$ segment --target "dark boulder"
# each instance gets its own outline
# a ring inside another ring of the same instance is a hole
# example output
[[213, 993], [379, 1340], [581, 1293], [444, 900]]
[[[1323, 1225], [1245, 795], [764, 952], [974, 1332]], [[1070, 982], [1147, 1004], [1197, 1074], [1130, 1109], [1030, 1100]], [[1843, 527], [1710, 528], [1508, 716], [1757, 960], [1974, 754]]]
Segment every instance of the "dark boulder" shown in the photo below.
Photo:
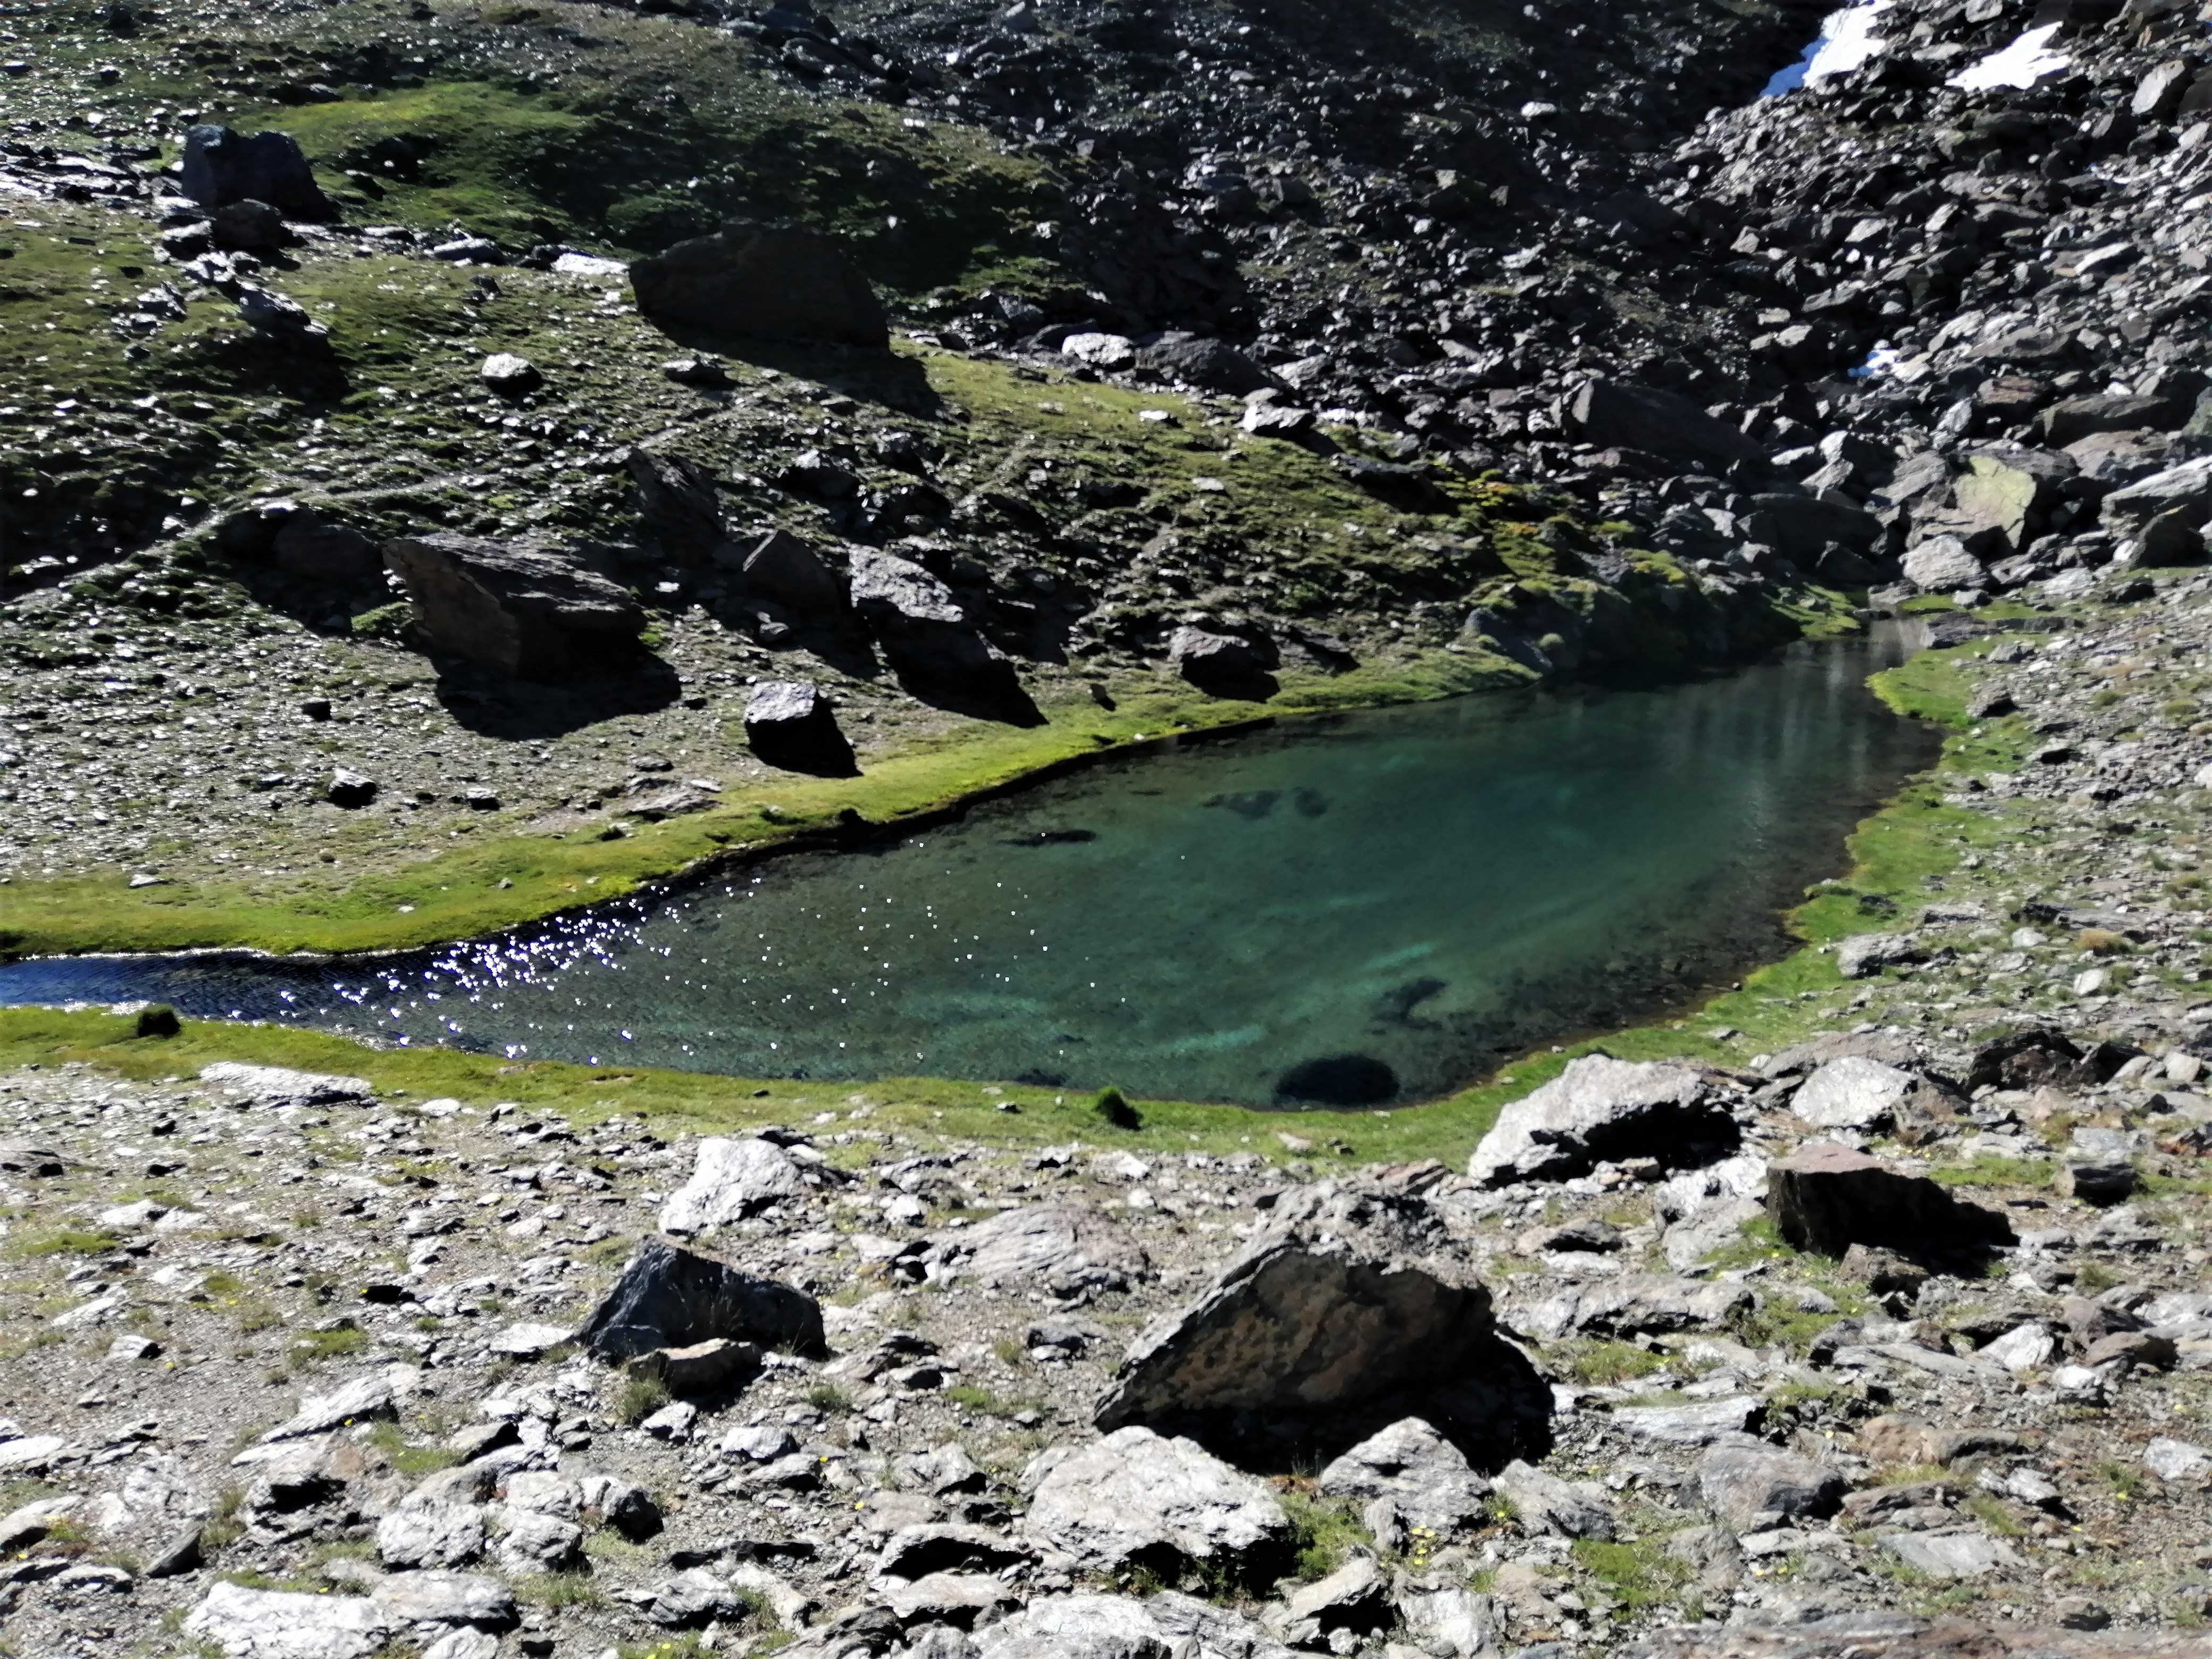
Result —
[[711, 1256], [657, 1237], [641, 1240], [615, 1284], [579, 1333], [579, 1340], [594, 1357], [611, 1361], [626, 1360], [664, 1349], [683, 1349], [721, 1338], [817, 1357], [826, 1352], [821, 1308], [811, 1296], [778, 1281], [756, 1277]]
[[359, 530], [325, 520], [312, 510], [303, 510], [292, 515], [277, 532], [270, 547], [270, 562], [279, 570], [314, 580], [343, 584], [363, 582], [380, 574], [384, 565], [376, 543]]
[[1217, 696], [1263, 699], [1274, 689], [1268, 672], [1276, 665], [1277, 656], [1272, 643], [1187, 626], [1176, 629], [1169, 644], [1169, 658], [1182, 677], [1192, 684]]
[[773, 681], [757, 685], [749, 701], [744, 719], [747, 739], [756, 755], [766, 763], [784, 769], [820, 775], [850, 776], [859, 772], [853, 750], [839, 727], [833, 708], [819, 687], [811, 683]]
[[1875, 545], [1883, 528], [1875, 515], [1850, 503], [1814, 495], [1777, 492], [1753, 495], [1742, 527], [1749, 538], [1771, 546], [1790, 562], [1808, 571], [1820, 568], [1831, 547], [1840, 547], [1848, 555], [1863, 555]]
[[324, 222], [337, 217], [335, 210], [319, 185], [296, 140], [281, 132], [264, 131], [247, 137], [222, 125], [204, 125], [191, 128], [186, 135], [179, 176], [185, 195], [210, 211], [248, 200], [266, 204], [282, 215]]
[[884, 312], [872, 286], [837, 240], [818, 233], [732, 222], [712, 235], [689, 240], [631, 265], [630, 276], [641, 312], [656, 323], [730, 335], [842, 343], [878, 349], [889, 346], [889, 331]]
[[1206, 392], [1237, 398], [1279, 385], [1276, 381], [1243, 352], [1218, 339], [1201, 338], [1188, 334], [1170, 333], [1138, 352], [1138, 366], [1155, 375]]
[[895, 671], [915, 685], [992, 703], [1025, 701], [1010, 662], [988, 646], [947, 585], [922, 567], [892, 555], [860, 550], [852, 557], [849, 592], [852, 606], [881, 643]]
[[1786, 1241], [1797, 1249], [1839, 1258], [1856, 1243], [1893, 1249], [1915, 1261], [1975, 1251], [2012, 1238], [2009, 1226], [2000, 1215], [1954, 1200], [1949, 1192], [1933, 1180], [1893, 1170], [1881, 1161], [1836, 1143], [1814, 1141], [1770, 1168], [1765, 1208]]
[[637, 490], [641, 514], [671, 557], [680, 565], [695, 566], [707, 562], [724, 540], [720, 497], [711, 472], [705, 466], [680, 456], [641, 447], [630, 449], [625, 463]]
[[542, 546], [490, 542], [446, 532], [389, 541], [383, 549], [386, 566], [405, 586], [420, 632], [434, 648], [528, 678], [549, 678], [601, 666], [609, 656], [635, 651], [645, 619], [641, 607], [626, 590], [567, 555]]
[[296, 240], [277, 210], [264, 201], [247, 199], [224, 204], [210, 214], [210, 228], [213, 246], [228, 251], [266, 253], [284, 248]]
[[792, 533], [778, 528], [733, 550], [746, 592], [786, 606], [802, 616], [820, 618], [833, 615], [843, 606], [844, 594], [837, 577], [811, 547]]
[[1566, 413], [1571, 429], [1583, 441], [1602, 447], [1620, 447], [1705, 462], [1721, 469], [1738, 462], [1763, 463], [1765, 453], [1757, 443], [1680, 394], [1595, 378], [1584, 383], [1570, 401]]

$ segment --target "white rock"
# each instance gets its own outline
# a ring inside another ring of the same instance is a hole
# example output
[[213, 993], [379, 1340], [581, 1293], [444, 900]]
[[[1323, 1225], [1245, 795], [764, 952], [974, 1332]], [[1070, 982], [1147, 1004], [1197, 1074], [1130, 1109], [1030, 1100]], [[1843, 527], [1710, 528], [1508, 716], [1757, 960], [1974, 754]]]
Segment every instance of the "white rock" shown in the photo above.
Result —
[[1816, 1128], [1870, 1129], [1893, 1118], [1898, 1108], [1917, 1086], [1917, 1080], [1909, 1072], [1862, 1055], [1844, 1055], [1826, 1061], [1802, 1085], [1790, 1103], [1792, 1114]]
[[659, 1228], [670, 1233], [691, 1234], [736, 1222], [781, 1200], [803, 1195], [807, 1189], [801, 1169], [775, 1144], [757, 1138], [737, 1139], [714, 1138], [701, 1142], [692, 1177], [665, 1201], [659, 1214]]
[[334, 1596], [255, 1589], [218, 1581], [183, 1622], [185, 1635], [216, 1643], [233, 1659], [368, 1659], [392, 1635], [392, 1626], [375, 1602], [365, 1597]]
[[2198, 1479], [2212, 1470], [2212, 1452], [2191, 1443], [2161, 1436], [2148, 1443], [2142, 1457], [2145, 1466], [2164, 1481], [2179, 1481]]
[[1990, 1358], [2017, 1376], [2047, 1366], [2057, 1348], [2056, 1338], [2048, 1328], [2039, 1322], [2029, 1322], [2014, 1328], [1990, 1342], [1980, 1352], [1982, 1357]]

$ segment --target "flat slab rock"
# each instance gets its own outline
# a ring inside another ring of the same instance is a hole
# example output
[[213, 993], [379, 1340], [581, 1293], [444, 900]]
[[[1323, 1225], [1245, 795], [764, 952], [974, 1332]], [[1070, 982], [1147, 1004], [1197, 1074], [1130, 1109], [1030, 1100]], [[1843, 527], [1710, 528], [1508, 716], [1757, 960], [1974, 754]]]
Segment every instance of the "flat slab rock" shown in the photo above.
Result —
[[934, 1241], [931, 1252], [939, 1261], [958, 1267], [963, 1276], [989, 1289], [1043, 1287], [1063, 1297], [1090, 1290], [1125, 1288], [1130, 1280], [1148, 1274], [1152, 1267], [1142, 1248], [1119, 1225], [1100, 1213], [1078, 1205], [1043, 1205], [1010, 1209]]
[[367, 1079], [337, 1074], [317, 1073], [281, 1067], [224, 1061], [207, 1065], [199, 1073], [200, 1081], [215, 1086], [233, 1097], [245, 1098], [270, 1108], [374, 1104], [374, 1085]]
[[1164, 1437], [1140, 1426], [1129, 1426], [1085, 1446], [1049, 1449], [1031, 1462], [1022, 1480], [1032, 1500], [1021, 1528], [1028, 1542], [1074, 1557], [1085, 1570], [1114, 1571], [1135, 1563], [1165, 1566], [1190, 1561], [1237, 1565], [1246, 1558], [1279, 1552], [1291, 1536], [1289, 1519], [1268, 1486], [1238, 1472], [1189, 1439]]
[[1717, 1090], [1695, 1069], [1662, 1062], [1625, 1062], [1602, 1055], [1587, 1055], [1571, 1061], [1559, 1077], [1505, 1107], [1474, 1154], [1468, 1171], [1472, 1179], [1492, 1187], [1530, 1180], [1563, 1180], [1588, 1173], [1600, 1161], [1645, 1155], [1677, 1164], [1700, 1140], [1735, 1141], [1734, 1125]]

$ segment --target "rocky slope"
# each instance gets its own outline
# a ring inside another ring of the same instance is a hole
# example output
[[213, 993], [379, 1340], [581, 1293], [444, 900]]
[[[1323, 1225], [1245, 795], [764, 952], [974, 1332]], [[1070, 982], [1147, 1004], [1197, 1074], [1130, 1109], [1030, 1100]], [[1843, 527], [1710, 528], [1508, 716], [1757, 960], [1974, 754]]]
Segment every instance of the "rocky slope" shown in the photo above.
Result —
[[[544, 905], [638, 873], [601, 839], [698, 822], [695, 850], [860, 799], [781, 763], [879, 781], [927, 741], [1041, 730], [1121, 736], [1237, 708], [1728, 657], [1832, 611], [1834, 587], [1934, 617], [1897, 695], [1957, 726], [1942, 769], [1869, 832], [1860, 872], [1814, 897], [1813, 950], [1620, 1060], [1587, 1052], [1436, 1162], [1364, 1167], [1346, 1117], [1195, 1152], [1113, 1101], [1070, 1142], [943, 1133], [881, 1090], [775, 1101], [703, 1079], [680, 1124], [618, 1109], [615, 1080], [581, 1074], [562, 1113], [292, 1072], [161, 1066], [162, 1030], [6, 1077], [3, 1620], [15, 1649], [361, 1659], [377, 1654], [1261, 1655], [2183, 1653], [2211, 1610], [2206, 927], [2205, 520], [2202, 23], [2166, 0], [1892, 0], [1865, 64], [1759, 102], [1820, 8], [1207, 8], [615, 9], [348, 1], [315, 8], [52, 4], [5, 14], [0, 343], [9, 580], [1, 934], [66, 906], [205, 901], [388, 921], [425, 893], [354, 880], [454, 845], [434, 878]], [[806, 271], [810, 343], [710, 339], [674, 246], [735, 215], [829, 234], [714, 254]], [[2029, 32], [2048, 71], [2020, 88], [1949, 85]], [[241, 161], [205, 122], [299, 137]], [[198, 175], [258, 167], [259, 213]]]

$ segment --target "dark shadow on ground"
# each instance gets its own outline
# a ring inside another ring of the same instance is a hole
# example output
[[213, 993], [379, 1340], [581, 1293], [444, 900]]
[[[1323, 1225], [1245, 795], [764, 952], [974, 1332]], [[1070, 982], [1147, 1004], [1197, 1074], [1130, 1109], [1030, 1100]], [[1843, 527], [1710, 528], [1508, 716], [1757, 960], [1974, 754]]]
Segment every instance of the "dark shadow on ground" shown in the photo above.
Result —
[[943, 412], [942, 402], [929, 384], [924, 365], [915, 360], [854, 347], [763, 339], [649, 319], [671, 341], [692, 351], [711, 353], [805, 380], [855, 399], [921, 418], [937, 419]]
[[592, 675], [580, 674], [556, 683], [516, 678], [463, 659], [433, 655], [430, 659], [438, 672], [437, 697], [459, 724], [481, 735], [512, 741], [556, 737], [615, 718], [656, 712], [678, 701], [682, 682], [673, 668], [656, 656], [641, 651], [610, 672]]
[[1552, 1449], [1552, 1382], [1517, 1346], [1495, 1336], [1468, 1354], [1462, 1379], [1453, 1383], [1407, 1389], [1302, 1414], [1272, 1411], [1218, 1412], [1145, 1419], [1156, 1432], [1186, 1436], [1241, 1469], [1264, 1475], [1318, 1468], [1390, 1425], [1410, 1417], [1425, 1419], [1462, 1451], [1475, 1471], [1487, 1474], [1517, 1459], [1539, 1462]]

